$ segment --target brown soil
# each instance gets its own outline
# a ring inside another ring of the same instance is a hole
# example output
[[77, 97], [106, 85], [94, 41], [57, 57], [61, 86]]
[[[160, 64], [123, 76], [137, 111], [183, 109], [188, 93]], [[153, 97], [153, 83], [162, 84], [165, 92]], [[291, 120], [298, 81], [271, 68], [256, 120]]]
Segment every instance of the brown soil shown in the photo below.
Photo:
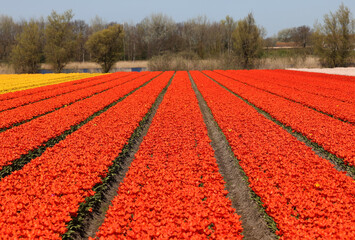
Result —
[[277, 237], [268, 227], [264, 217], [263, 209], [252, 199], [251, 190], [248, 185], [248, 183], [245, 179], [246, 177], [240, 166], [235, 158], [225, 137], [217, 125], [205, 101], [196, 86], [191, 77], [190, 76], [191, 83], [197, 97], [204, 120], [208, 130], [208, 134], [211, 140], [211, 144], [215, 152], [215, 157], [217, 160], [220, 172], [226, 182], [226, 189], [229, 193], [228, 196], [232, 202], [232, 207], [236, 209], [236, 213], [241, 216], [241, 219], [243, 230], [244, 239], [248, 240], [251, 239], [277, 239]]

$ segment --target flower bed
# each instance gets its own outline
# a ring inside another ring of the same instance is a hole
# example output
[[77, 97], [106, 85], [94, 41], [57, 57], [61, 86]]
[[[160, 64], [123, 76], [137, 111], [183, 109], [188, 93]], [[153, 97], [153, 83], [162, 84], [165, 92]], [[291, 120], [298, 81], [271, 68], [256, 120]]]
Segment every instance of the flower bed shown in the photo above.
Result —
[[275, 221], [279, 230], [277, 234], [286, 239], [355, 239], [355, 197], [354, 180], [343, 173], [338, 171], [327, 161], [315, 155], [313, 151], [274, 123], [261, 115], [253, 108], [209, 79], [200, 72], [192, 72], [193, 78], [211, 110], [217, 122], [230, 144], [235, 156], [239, 159], [239, 163], [249, 178], [250, 186], [261, 199], [267, 212]]
[[242, 230], [238, 215], [234, 213], [230, 200], [225, 197], [227, 193], [224, 189], [224, 182], [222, 176], [218, 173], [218, 168], [203, 119], [197, 101], [186, 72], [177, 72], [169, 88], [137, 153], [123, 182], [119, 188], [117, 197], [112, 202], [113, 206], [108, 210], [104, 223], [97, 234], [98, 238], [136, 239], [242, 239], [240, 234]]

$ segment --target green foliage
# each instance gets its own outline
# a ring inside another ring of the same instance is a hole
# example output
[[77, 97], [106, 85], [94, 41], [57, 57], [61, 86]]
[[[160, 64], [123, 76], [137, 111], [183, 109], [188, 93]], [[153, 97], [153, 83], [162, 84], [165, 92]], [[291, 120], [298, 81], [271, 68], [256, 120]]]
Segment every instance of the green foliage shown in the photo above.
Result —
[[15, 70], [18, 73], [34, 73], [38, 72], [41, 58], [42, 50], [42, 46], [41, 42], [42, 36], [41, 31], [37, 23], [33, 19], [28, 24], [24, 26], [22, 33], [16, 38], [18, 44], [14, 46], [11, 53], [11, 60]]
[[64, 67], [71, 59], [74, 53], [76, 47], [76, 43], [75, 36], [73, 30], [73, 25], [71, 24], [71, 20], [73, 17], [72, 11], [68, 10], [61, 15], [53, 11], [49, 17], [48, 15], [48, 23], [45, 29], [45, 36], [46, 42], [44, 50], [46, 58], [46, 61], [52, 65], [55, 72], [61, 72]]
[[252, 13], [249, 13], [247, 17], [242, 20], [238, 21], [237, 26], [234, 32], [233, 31], [234, 49], [236, 54], [239, 59], [242, 69], [249, 69], [254, 67], [256, 62], [255, 60], [261, 57], [263, 40], [262, 39], [262, 30], [256, 24]]
[[324, 24], [317, 24], [315, 27], [315, 32], [313, 37], [314, 49], [316, 54], [320, 56], [322, 62], [324, 66], [334, 67], [347, 66], [353, 52], [355, 45], [355, 38], [354, 34], [355, 26], [355, 22], [349, 9], [342, 4], [341, 4], [339, 8], [336, 13], [332, 13], [324, 15]]
[[285, 28], [287, 29], [283, 29], [279, 31], [277, 35], [277, 39], [282, 42], [288, 42], [292, 41], [293, 36], [294, 32], [293, 34], [293, 29], [291, 28]]
[[120, 24], [115, 24], [106, 29], [97, 32], [90, 36], [86, 44], [86, 47], [91, 54], [91, 58], [96, 62], [100, 64], [104, 73], [109, 72], [114, 63], [118, 61], [123, 52], [123, 45], [124, 33], [123, 28]]

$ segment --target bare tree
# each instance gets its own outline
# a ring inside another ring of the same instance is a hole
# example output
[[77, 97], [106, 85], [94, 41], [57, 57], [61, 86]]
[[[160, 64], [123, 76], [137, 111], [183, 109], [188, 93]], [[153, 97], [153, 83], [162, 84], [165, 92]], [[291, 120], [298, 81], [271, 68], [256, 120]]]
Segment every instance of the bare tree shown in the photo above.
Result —
[[233, 45], [233, 41], [232, 36], [235, 29], [237, 25], [233, 18], [228, 15], [227, 15], [225, 19], [221, 21], [221, 24], [223, 28], [224, 34], [224, 41], [226, 46], [227, 52], [230, 55], [232, 52]]
[[176, 26], [176, 25], [172, 18], [162, 14], [152, 14], [151, 16], [143, 19], [139, 25], [140, 30], [143, 31], [144, 41], [147, 47], [147, 56], [150, 57], [156, 55], [160, 55], [169, 50], [170, 41], [172, 40]]
[[310, 41], [311, 33], [312, 33], [310, 27], [308, 26], [303, 25], [298, 27], [284, 29], [278, 32], [278, 40], [284, 42], [293, 42], [300, 46], [304, 47], [304, 48], [308, 45]]
[[124, 23], [123, 27], [124, 29], [125, 35], [123, 45], [124, 43], [123, 49], [124, 47], [124, 55], [125, 59], [127, 56], [127, 60], [130, 60], [135, 61], [137, 54], [137, 30], [136, 26], [132, 24]]
[[92, 19], [90, 21], [90, 29], [91, 33], [94, 33], [102, 30], [106, 28], [107, 26], [107, 22], [105, 22], [102, 18], [97, 15]]
[[209, 42], [207, 38], [210, 23], [206, 16], [199, 16], [196, 18], [191, 19], [184, 23], [184, 27], [183, 29], [182, 36], [185, 40], [187, 47], [188, 51], [197, 53], [200, 58], [204, 58], [206, 56], [207, 50], [207, 46]]
[[306, 48], [310, 41], [312, 32], [309, 26], [302, 25], [304, 26], [300, 26], [296, 28], [295, 27], [294, 35], [293, 37], [294, 41], [304, 48]]
[[21, 32], [21, 24], [15, 23], [11, 17], [4, 15], [0, 15], [0, 61], [7, 61], [10, 55], [12, 47], [15, 43], [15, 36]]
[[206, 46], [207, 52], [206, 56], [208, 57], [212, 57], [221, 55], [225, 50], [224, 41], [224, 30], [222, 26], [219, 22], [212, 22], [208, 27], [206, 37]]
[[88, 57], [88, 53], [85, 47], [85, 44], [88, 39], [90, 32], [89, 25], [84, 22], [86, 21], [80, 20], [74, 20], [76, 21], [72, 22], [73, 28], [73, 32], [75, 36], [76, 42], [77, 47], [74, 53], [74, 58], [76, 61], [80, 61], [84, 62]]

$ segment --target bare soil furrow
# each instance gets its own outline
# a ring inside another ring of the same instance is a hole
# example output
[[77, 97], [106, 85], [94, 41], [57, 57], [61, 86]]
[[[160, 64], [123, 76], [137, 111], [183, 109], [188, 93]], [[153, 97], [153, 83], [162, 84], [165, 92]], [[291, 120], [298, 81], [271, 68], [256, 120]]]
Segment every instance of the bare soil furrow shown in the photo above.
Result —
[[278, 239], [278, 237], [269, 229], [267, 221], [264, 217], [268, 217], [268, 221], [273, 221], [267, 215], [262, 207], [255, 200], [255, 195], [249, 187], [247, 177], [238, 163], [238, 161], [232, 152], [227, 140], [215, 121], [211, 112], [193, 80], [190, 75], [193, 88], [197, 97], [199, 104], [208, 132], [208, 134], [211, 140], [211, 144], [215, 152], [215, 157], [217, 161], [221, 174], [226, 182], [226, 188], [229, 193], [228, 196], [231, 199], [233, 208], [235, 208], [238, 215], [241, 215], [241, 220], [242, 222], [244, 239]]

